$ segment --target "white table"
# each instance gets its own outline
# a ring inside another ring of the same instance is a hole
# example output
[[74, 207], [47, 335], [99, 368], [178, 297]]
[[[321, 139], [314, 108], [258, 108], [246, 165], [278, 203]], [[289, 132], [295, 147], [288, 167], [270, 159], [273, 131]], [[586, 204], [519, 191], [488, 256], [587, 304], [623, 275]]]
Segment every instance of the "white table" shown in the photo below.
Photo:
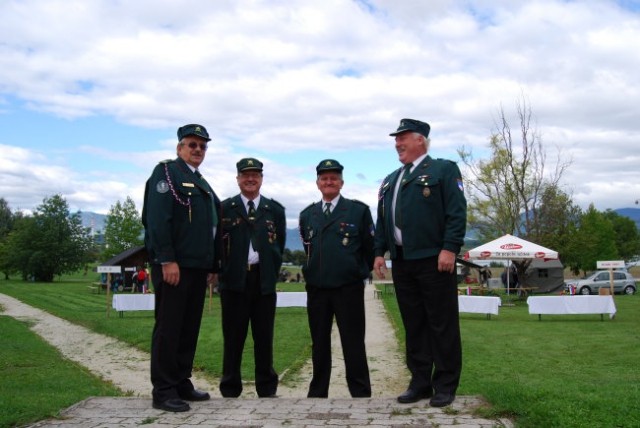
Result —
[[150, 293], [148, 294], [113, 294], [112, 307], [119, 312], [121, 317], [123, 316], [123, 311], [154, 310], [155, 300], [155, 295]]
[[532, 296], [527, 299], [530, 314], [538, 314], [540, 320], [542, 314], [564, 315], [567, 314], [600, 314], [602, 320], [605, 313], [609, 314], [609, 318], [614, 318], [616, 311], [615, 303], [612, 296], [589, 296], [575, 295], [573, 296]]
[[475, 296], [459, 295], [458, 298], [459, 312], [476, 313], [482, 313], [486, 314], [488, 319], [490, 318], [491, 314], [498, 315], [499, 311], [499, 306], [501, 306], [501, 301], [500, 297], [490, 296]]
[[306, 307], [307, 301], [307, 292], [277, 292], [277, 307]]

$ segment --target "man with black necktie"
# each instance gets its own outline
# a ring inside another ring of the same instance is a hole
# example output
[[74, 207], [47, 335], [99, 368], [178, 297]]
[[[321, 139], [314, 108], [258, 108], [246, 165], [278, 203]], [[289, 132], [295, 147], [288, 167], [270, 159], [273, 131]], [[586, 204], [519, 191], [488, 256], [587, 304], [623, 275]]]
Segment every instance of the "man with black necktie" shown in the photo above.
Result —
[[299, 228], [307, 258], [302, 268], [306, 283], [308, 319], [312, 341], [313, 374], [307, 397], [328, 398], [332, 363], [331, 348], [331, 334], [334, 317], [340, 334], [346, 371], [347, 384], [352, 397], [371, 397], [371, 386], [365, 346], [365, 320], [364, 297], [365, 280], [369, 277], [373, 264], [373, 240], [374, 226], [369, 207], [364, 203], [342, 197], [340, 193], [344, 183], [342, 176], [343, 166], [335, 160], [327, 159], [318, 163], [316, 184], [322, 195], [321, 201], [310, 205], [300, 213]]
[[210, 139], [204, 125], [190, 124], [178, 129], [177, 159], [159, 162], [146, 184], [142, 219], [145, 229], [145, 243], [151, 262], [151, 277], [155, 293], [155, 321], [151, 345], [151, 373], [153, 408], [174, 412], [188, 411], [190, 407], [186, 401], [202, 401], [210, 399], [209, 393], [196, 390], [190, 381], [201, 321], [207, 284], [216, 280], [216, 274], [220, 269], [221, 246], [218, 232], [220, 201], [197, 169], [204, 160]]
[[237, 164], [237, 182], [240, 190], [239, 194], [222, 202], [223, 212], [222, 225], [224, 256], [224, 268], [220, 275], [220, 289], [224, 345], [223, 372], [219, 387], [222, 397], [238, 397], [242, 392], [241, 364], [243, 351], [250, 322], [254, 346], [255, 372], [255, 386], [258, 397], [276, 397], [278, 376], [273, 367], [273, 344], [276, 303], [276, 284], [281, 266], [286, 237], [286, 220], [284, 207], [276, 201], [260, 194], [263, 178], [263, 163], [254, 158], [243, 158]]
[[458, 311], [458, 299], [456, 269], [456, 256], [463, 244], [466, 227], [466, 204], [460, 171], [453, 161], [428, 157], [430, 127], [427, 123], [412, 119], [402, 119], [397, 130], [389, 135], [395, 137], [396, 150], [403, 167], [393, 172], [384, 179], [380, 188], [375, 238], [375, 256], [374, 269], [379, 278], [384, 278], [387, 270], [384, 255], [389, 251], [392, 262], [393, 281], [406, 336], [406, 362], [412, 377], [408, 389], [396, 399], [401, 403], [411, 403], [429, 397], [431, 406], [442, 407], [452, 403], [459, 383], [462, 365], [462, 355]]

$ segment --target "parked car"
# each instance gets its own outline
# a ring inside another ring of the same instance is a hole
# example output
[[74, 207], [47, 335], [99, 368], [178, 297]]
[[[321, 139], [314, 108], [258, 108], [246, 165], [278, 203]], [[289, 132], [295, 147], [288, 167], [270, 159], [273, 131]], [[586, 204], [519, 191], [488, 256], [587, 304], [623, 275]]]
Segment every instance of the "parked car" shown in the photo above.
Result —
[[[600, 288], [610, 288], [610, 271], [598, 271], [584, 279], [569, 280], [565, 282], [565, 290], [570, 292], [572, 287], [576, 294], [586, 295], [599, 293]], [[617, 270], [613, 271], [614, 287], [614, 293], [634, 294], [636, 291], [636, 279], [626, 271]]]

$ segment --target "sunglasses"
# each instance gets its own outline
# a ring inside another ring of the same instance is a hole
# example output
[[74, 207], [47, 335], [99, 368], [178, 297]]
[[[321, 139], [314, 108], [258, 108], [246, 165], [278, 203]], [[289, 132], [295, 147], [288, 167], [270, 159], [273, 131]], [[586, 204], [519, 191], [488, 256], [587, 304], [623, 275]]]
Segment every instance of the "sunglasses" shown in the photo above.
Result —
[[202, 143], [190, 142], [187, 144], [183, 143], [180, 145], [188, 145], [186, 146], [193, 150], [199, 147], [202, 151], [206, 151], [208, 147], [207, 143]]

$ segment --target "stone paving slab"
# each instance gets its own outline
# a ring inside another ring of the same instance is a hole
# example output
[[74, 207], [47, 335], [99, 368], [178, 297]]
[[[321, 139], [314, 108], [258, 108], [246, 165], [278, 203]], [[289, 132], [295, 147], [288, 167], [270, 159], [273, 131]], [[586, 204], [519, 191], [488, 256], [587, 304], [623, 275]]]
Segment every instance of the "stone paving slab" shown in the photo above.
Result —
[[289, 427], [392, 427], [397, 428], [414, 426], [448, 428], [474, 428], [513, 427], [511, 421], [505, 419], [495, 420], [484, 419], [473, 415], [474, 411], [485, 404], [479, 397], [460, 396], [451, 406], [443, 408], [431, 408], [426, 400], [411, 404], [400, 404], [393, 398], [347, 399], [343, 398], [327, 399], [293, 399], [289, 398], [259, 399], [240, 399], [214, 398], [209, 401], [192, 403], [190, 412], [174, 413], [157, 410], [151, 407], [151, 400], [147, 398], [113, 397], [91, 397], [61, 412], [60, 418], [38, 422], [30, 428], [56, 427], [92, 428], [103, 427], [236, 427], [250, 428]]

